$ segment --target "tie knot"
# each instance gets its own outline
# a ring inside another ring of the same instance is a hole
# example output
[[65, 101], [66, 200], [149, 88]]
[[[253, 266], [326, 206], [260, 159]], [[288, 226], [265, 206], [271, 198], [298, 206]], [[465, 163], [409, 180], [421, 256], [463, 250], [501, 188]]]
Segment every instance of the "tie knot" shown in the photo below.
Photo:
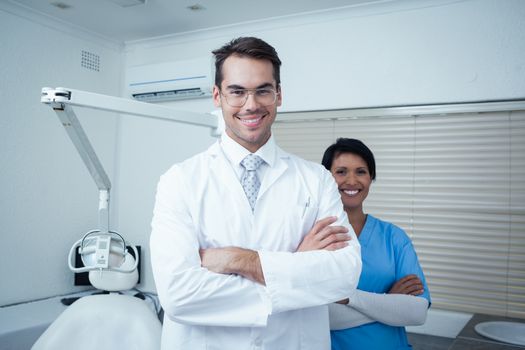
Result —
[[249, 154], [241, 161], [241, 165], [248, 171], [252, 171], [257, 170], [260, 165], [262, 164], [263, 160], [262, 158], [254, 154]]

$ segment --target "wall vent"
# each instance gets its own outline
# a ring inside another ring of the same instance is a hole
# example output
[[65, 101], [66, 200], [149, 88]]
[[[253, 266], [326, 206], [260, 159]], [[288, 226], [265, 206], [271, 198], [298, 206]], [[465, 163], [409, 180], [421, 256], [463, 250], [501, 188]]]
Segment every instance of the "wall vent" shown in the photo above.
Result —
[[92, 53], [88, 51], [82, 50], [81, 53], [81, 66], [87, 69], [93, 70], [98, 72], [100, 68], [100, 56], [96, 54]]

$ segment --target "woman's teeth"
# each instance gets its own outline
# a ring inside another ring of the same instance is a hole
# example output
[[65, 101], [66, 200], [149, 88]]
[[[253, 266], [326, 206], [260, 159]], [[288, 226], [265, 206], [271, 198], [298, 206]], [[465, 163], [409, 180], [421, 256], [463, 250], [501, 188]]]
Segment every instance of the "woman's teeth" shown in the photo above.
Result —
[[360, 190], [343, 190], [344, 193], [350, 196], [352, 196], [356, 195], [359, 191]]

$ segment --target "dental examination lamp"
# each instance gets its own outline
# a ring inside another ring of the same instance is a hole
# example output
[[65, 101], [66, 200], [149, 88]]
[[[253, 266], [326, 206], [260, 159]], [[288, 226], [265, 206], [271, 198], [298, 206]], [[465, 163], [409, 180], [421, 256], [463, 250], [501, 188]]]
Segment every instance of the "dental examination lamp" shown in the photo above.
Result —
[[[178, 122], [188, 124], [210, 127], [212, 136], [219, 136], [221, 131], [217, 116], [210, 114], [201, 114], [176, 110], [166, 107], [153, 104], [66, 88], [53, 88], [43, 87], [41, 95], [41, 102], [50, 106], [55, 112], [89, 171], [99, 190], [98, 229], [87, 232], [84, 236], [73, 245], [69, 253], [68, 262], [69, 268], [75, 272], [89, 272], [89, 280], [96, 288], [111, 291], [130, 289], [137, 283], [138, 277], [137, 269], [139, 257], [136, 247], [131, 245], [135, 258], [129, 252], [123, 237], [119, 233], [109, 230], [109, 208], [111, 183], [105, 171], [74, 112], [73, 107], [84, 107], [131, 115]], [[83, 263], [85, 267], [74, 267], [74, 260], [77, 249]], [[109, 275], [104, 279], [102, 272]]]
[[[73, 106], [85, 107], [157, 119], [210, 127], [214, 136], [220, 135], [221, 124], [217, 115], [176, 111], [170, 108], [131, 100], [64, 88], [43, 88], [41, 101], [53, 108], [93, 178], [99, 190], [98, 229], [90, 231], [74, 244], [69, 253], [68, 262], [70, 269], [75, 272], [89, 272], [89, 280], [96, 288], [112, 292], [127, 290], [134, 287], [138, 279], [137, 265], [139, 257], [135, 246], [131, 247], [135, 254], [135, 259], [128, 250], [124, 239], [119, 233], [109, 230], [109, 207], [111, 183], [73, 111]], [[162, 326], [157, 314], [143, 300], [127, 294], [111, 293], [85, 296], [77, 300], [61, 313], [58, 317], [44, 332], [33, 345], [32, 350], [74, 349], [78, 350], [149, 349], [160, 349], [161, 330]], [[84, 267], [75, 267], [73, 260], [77, 249], [83, 262]]]

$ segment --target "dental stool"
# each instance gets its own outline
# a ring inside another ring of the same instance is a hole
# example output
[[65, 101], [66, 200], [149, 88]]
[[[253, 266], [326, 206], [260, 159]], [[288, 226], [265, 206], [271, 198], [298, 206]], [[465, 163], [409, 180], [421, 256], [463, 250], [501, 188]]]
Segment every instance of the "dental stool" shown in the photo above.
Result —
[[[157, 316], [144, 300], [130, 295], [119, 294], [118, 291], [128, 290], [134, 287], [138, 281], [137, 262], [127, 251], [126, 246], [114, 248], [114, 241], [106, 241], [112, 248], [106, 251], [109, 262], [106, 268], [89, 268], [93, 262], [88, 255], [96, 255], [97, 259], [101, 256], [100, 252], [93, 248], [89, 249], [89, 243], [75, 244], [71, 250], [78, 248], [85, 266], [81, 272], [89, 269], [89, 279], [92, 285], [99, 289], [111, 292], [107, 294], [99, 294], [82, 297], [69, 306], [46, 330], [34, 344], [31, 350], [58, 350], [63, 349], [88, 350], [113, 350], [120, 349], [155, 350], [160, 349], [161, 329], [161, 324]], [[70, 253], [70, 268], [75, 271], [81, 270], [71, 266], [71, 251]], [[96, 247], [100, 242], [95, 242]]]

